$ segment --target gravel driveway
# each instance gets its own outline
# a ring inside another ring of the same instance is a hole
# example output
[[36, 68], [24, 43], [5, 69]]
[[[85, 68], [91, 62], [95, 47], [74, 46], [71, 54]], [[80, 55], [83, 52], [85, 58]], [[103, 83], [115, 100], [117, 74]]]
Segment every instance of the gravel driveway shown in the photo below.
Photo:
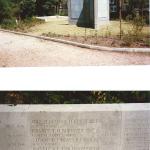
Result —
[[109, 65], [131, 65], [150, 64], [150, 54], [134, 53], [109, 52], [100, 51], [92, 50], [76, 47], [69, 45], [62, 44], [55, 42], [47, 41], [25, 36], [17, 35], [0, 31], [0, 67], [39, 67], [46, 66], [44, 67], [51, 66], [88, 66]]

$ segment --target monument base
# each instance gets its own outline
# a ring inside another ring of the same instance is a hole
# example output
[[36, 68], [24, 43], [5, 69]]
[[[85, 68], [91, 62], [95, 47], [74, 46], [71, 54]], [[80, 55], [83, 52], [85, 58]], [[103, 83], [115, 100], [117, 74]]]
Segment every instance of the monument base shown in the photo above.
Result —
[[14, 106], [0, 105], [0, 149], [3, 150], [149, 150], [150, 136], [150, 104], [109, 104], [107, 105], [24, 105]]

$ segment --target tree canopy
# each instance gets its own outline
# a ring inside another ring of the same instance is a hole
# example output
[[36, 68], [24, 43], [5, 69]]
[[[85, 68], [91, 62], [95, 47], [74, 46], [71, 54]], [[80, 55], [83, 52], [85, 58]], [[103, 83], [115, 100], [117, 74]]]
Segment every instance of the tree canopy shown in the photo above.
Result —
[[11, 17], [11, 12], [10, 3], [6, 0], [0, 0], [0, 22], [2, 22], [5, 17], [7, 19]]
[[[18, 18], [19, 17], [26, 18], [31, 17], [34, 15], [44, 16], [49, 15], [54, 15], [59, 13], [59, 8], [62, 6], [66, 6], [67, 8], [67, 0], [0, 0], [0, 20], [1, 22], [4, 18], [5, 19], [12, 17]], [[130, 9], [128, 10], [132, 11], [134, 7], [135, 8], [139, 8], [141, 11], [142, 12], [144, 7], [150, 4], [148, 0], [129, 0], [129, 5]]]
[[2, 21], [4, 19], [11, 18], [17, 18], [21, 17], [21, 19], [23, 19], [31, 17], [34, 15], [46, 16], [47, 15], [54, 15], [58, 13], [59, 13], [59, 8], [61, 4], [67, 3], [67, 1], [65, 0], [0, 0], [0, 21]]
[[20, 5], [20, 14], [21, 18], [26, 19], [24, 18], [32, 17], [35, 13], [35, 1], [31, 0], [22, 0], [19, 5]]

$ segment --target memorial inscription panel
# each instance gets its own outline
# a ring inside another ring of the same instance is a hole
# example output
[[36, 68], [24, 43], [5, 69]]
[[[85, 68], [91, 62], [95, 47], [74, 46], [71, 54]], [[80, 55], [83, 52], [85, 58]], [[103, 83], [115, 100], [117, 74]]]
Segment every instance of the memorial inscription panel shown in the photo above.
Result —
[[[63, 111], [58, 108], [61, 108], [54, 105], [55, 109], [53, 109], [53, 105], [45, 109], [43, 105], [41, 106], [32, 106], [25, 107], [28, 108], [23, 110], [24, 106], [19, 106], [10, 108], [9, 106], [0, 106], [0, 150], [111, 150], [149, 150], [150, 136], [150, 112], [149, 108], [145, 110], [127, 111], [122, 110], [119, 105], [109, 105], [110, 110], [104, 105], [66, 105], [62, 105]], [[139, 106], [136, 103], [135, 106]]]
[[[115, 114], [114, 116], [114, 112], [108, 112], [107, 115], [108, 118], [105, 117], [106, 113], [106, 112], [97, 113], [87, 112], [83, 113], [79, 113], [75, 112], [77, 113], [63, 113], [63, 115], [59, 113], [53, 113], [45, 115], [44, 119], [42, 118], [43, 114], [39, 114], [37, 118], [33, 113], [32, 117], [30, 117], [35, 119], [33, 120], [32, 118], [31, 125], [31, 130], [33, 142], [33, 150], [39, 150], [40, 147], [41, 149], [42, 150], [48, 150], [46, 149], [55, 150], [97, 150], [102, 149], [104, 150], [110, 148], [113, 150], [117, 149], [118, 142], [120, 133], [119, 125], [121, 117], [120, 114]], [[109, 122], [109, 120], [110, 119], [113, 121]], [[99, 119], [102, 118], [104, 119]]]

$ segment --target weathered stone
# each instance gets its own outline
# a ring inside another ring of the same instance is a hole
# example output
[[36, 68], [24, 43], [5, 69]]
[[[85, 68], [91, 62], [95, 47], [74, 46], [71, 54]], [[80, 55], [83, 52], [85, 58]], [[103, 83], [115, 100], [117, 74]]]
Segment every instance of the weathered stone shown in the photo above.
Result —
[[68, 0], [68, 8], [69, 22], [72, 24], [76, 24], [81, 27], [85, 27], [96, 28], [96, 29], [100, 27], [99, 26], [105, 23], [108, 23], [109, 19], [109, 0]]
[[118, 104], [113, 105], [36, 105], [22, 105], [14, 106], [0, 105], [0, 150], [111, 150], [149, 150], [150, 136], [150, 104]]

